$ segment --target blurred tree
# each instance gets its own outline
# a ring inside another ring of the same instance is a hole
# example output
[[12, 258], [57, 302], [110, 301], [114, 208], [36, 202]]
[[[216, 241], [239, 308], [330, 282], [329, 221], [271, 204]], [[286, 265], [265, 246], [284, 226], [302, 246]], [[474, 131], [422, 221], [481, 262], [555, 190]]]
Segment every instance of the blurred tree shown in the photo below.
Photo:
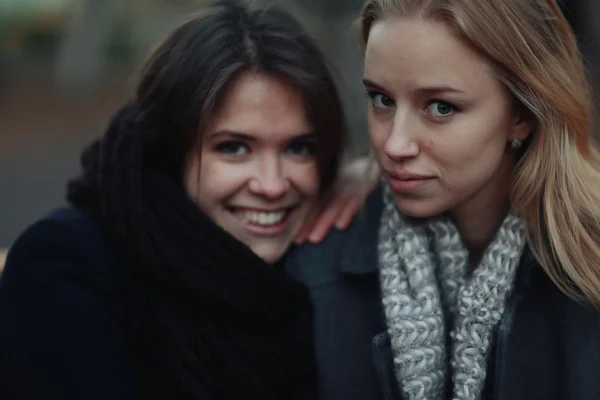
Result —
[[63, 33], [58, 49], [55, 61], [55, 81], [62, 88], [71, 88], [83, 85], [88, 87], [97, 84], [101, 84], [102, 73], [106, 63], [106, 51], [114, 21], [114, 14], [110, 12], [111, 0], [80, 0], [78, 6], [74, 11]]

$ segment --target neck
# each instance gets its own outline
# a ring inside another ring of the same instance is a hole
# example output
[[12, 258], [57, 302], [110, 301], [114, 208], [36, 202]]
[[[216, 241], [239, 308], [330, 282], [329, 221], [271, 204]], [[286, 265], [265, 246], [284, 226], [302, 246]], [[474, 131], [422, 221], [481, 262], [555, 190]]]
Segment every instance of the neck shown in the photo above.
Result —
[[473, 268], [478, 265], [486, 249], [501, 225], [509, 209], [508, 200], [507, 202], [495, 204], [493, 211], [489, 206], [476, 211], [472, 209], [469, 212], [470, 215], [459, 216], [457, 213], [454, 218], [464, 244], [469, 253], [469, 265]]
[[501, 165], [497, 175], [486, 184], [476, 195], [453, 210], [450, 214], [461, 236], [462, 241], [469, 252], [470, 264], [477, 265], [481, 257], [501, 225], [510, 208], [509, 196], [514, 162], [506, 157]]

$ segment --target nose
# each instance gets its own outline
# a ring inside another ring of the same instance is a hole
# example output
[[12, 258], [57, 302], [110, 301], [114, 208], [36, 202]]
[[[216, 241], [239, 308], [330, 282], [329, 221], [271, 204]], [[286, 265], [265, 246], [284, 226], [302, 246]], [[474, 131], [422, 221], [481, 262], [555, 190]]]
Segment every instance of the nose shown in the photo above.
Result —
[[409, 121], [404, 117], [398, 115], [395, 120], [384, 146], [384, 152], [389, 159], [396, 162], [400, 162], [410, 158], [416, 157], [419, 153], [419, 146], [412, 132], [415, 130], [410, 127]]
[[290, 180], [285, 176], [285, 172], [281, 161], [278, 157], [272, 156], [274, 157], [262, 157], [257, 164], [256, 170], [248, 185], [250, 191], [255, 194], [270, 200], [275, 200], [280, 198], [286, 194], [290, 187]]

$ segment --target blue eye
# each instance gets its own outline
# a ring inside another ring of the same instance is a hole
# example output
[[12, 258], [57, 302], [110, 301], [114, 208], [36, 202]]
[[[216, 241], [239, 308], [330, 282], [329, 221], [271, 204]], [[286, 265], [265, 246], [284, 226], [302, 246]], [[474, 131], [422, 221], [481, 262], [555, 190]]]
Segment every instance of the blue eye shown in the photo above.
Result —
[[291, 142], [288, 146], [287, 151], [291, 154], [299, 156], [311, 156], [315, 154], [316, 150], [316, 143], [309, 141], [304, 140], [302, 141], [297, 141]]
[[225, 154], [235, 156], [239, 156], [247, 154], [249, 150], [248, 146], [244, 143], [239, 141], [227, 141], [221, 143], [216, 146], [216, 150]]
[[442, 117], [446, 117], [453, 114], [458, 108], [448, 102], [440, 101], [435, 100], [429, 103], [428, 108], [427, 106], [426, 111], [434, 117], [438, 118]]
[[379, 92], [370, 91], [366, 93], [368, 94], [367, 95], [371, 100], [371, 102], [375, 108], [389, 108], [394, 106], [395, 104], [393, 100], [389, 97]]

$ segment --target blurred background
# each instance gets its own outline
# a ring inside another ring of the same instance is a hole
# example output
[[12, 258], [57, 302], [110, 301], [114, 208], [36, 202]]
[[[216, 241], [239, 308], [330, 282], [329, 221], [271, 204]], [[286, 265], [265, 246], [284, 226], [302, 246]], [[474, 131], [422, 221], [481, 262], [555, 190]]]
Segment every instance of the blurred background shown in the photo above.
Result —
[[[20, 231], [39, 217], [64, 203], [65, 181], [79, 171], [79, 153], [92, 139], [102, 134], [109, 117], [131, 94], [135, 80], [135, 72], [150, 48], [187, 15], [203, 5], [204, 0], [0, 0], [0, 248], [10, 246]], [[281, 4], [297, 15], [317, 39], [324, 50], [336, 75], [344, 99], [354, 146], [361, 150], [367, 147], [366, 122], [364, 118], [365, 97], [360, 82], [362, 72], [361, 57], [352, 25], [361, 7], [362, 0], [279, 0]], [[600, 0], [563, 0], [563, 4], [579, 38], [598, 95], [600, 87]]]

